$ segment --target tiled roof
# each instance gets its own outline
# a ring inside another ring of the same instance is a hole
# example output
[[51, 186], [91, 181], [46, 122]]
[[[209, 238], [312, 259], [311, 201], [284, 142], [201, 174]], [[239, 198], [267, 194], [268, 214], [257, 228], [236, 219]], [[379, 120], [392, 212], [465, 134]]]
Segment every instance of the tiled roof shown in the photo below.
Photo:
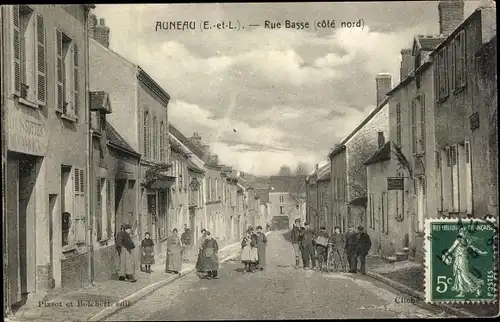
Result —
[[169, 127], [169, 132], [176, 138], [194, 154], [199, 158], [202, 159], [204, 158], [204, 154], [202, 150], [194, 144], [185, 136], [174, 126], [170, 122]]
[[327, 163], [320, 168], [318, 169], [317, 180], [318, 181], [329, 180], [330, 178], [331, 168], [329, 163]]
[[196, 165], [192, 160], [188, 159], [187, 158], [188, 168], [189, 169], [193, 169], [195, 171], [199, 172], [204, 173], [205, 171]]
[[305, 192], [306, 180], [306, 175], [301, 175], [299, 176], [271, 176], [270, 179], [271, 192], [281, 192], [300, 193]]
[[114, 144], [124, 149], [136, 154], [140, 154], [132, 148], [126, 141], [116, 130], [110, 123], [106, 121], [105, 126], [106, 136], [109, 141]]
[[171, 137], [169, 135], [169, 144], [171, 149], [175, 150], [180, 153], [184, 153], [181, 145]]
[[377, 163], [390, 160], [391, 158], [391, 145], [390, 141], [389, 141], [384, 144], [384, 146], [377, 151], [363, 163], [366, 165], [374, 164]]

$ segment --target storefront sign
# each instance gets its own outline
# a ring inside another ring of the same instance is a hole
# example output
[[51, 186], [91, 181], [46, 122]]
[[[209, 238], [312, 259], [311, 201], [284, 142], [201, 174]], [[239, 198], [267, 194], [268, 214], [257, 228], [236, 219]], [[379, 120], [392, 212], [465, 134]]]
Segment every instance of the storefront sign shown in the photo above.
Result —
[[404, 178], [387, 178], [387, 190], [404, 190]]
[[8, 140], [7, 139], [8, 150], [22, 153], [42, 156], [46, 154], [48, 140], [44, 120], [38, 110], [33, 110], [21, 107], [20, 108], [12, 107], [6, 112]]

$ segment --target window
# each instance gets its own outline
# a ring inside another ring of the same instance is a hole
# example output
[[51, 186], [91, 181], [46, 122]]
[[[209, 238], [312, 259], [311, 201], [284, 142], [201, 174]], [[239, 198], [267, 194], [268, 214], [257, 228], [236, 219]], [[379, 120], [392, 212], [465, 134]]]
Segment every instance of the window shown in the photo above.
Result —
[[285, 214], [284, 210], [284, 206], [279, 206], [279, 209], [280, 215], [284, 215]]
[[33, 104], [45, 105], [46, 99], [46, 80], [45, 29], [43, 16], [37, 14], [29, 7], [25, 5], [11, 5], [11, 20], [13, 59], [12, 60], [12, 80], [13, 94]]
[[420, 143], [421, 153], [425, 152], [425, 132], [426, 128], [425, 121], [425, 98], [422, 94], [419, 96], [420, 110]]
[[401, 122], [401, 108], [400, 103], [397, 103], [396, 108], [396, 143], [400, 148], [401, 146], [402, 131]]
[[164, 160], [164, 122], [162, 121], [160, 121], [159, 126], [159, 158], [160, 162], [163, 162]]
[[280, 195], [279, 198], [280, 203], [284, 203], [284, 196]]
[[97, 239], [100, 240], [102, 239], [102, 231], [103, 223], [102, 225], [103, 217], [103, 213], [102, 209], [103, 207], [102, 196], [104, 192], [103, 189], [105, 179], [97, 178], [96, 183], [96, 197], [95, 214], [94, 219], [96, 223], [96, 231]]
[[454, 65], [454, 69], [453, 73], [455, 78], [454, 81], [454, 89], [459, 89], [465, 86], [466, 82], [466, 51], [465, 30], [461, 30], [453, 41], [453, 56], [454, 60], [453, 65]]
[[[169, 227], [168, 218], [173, 218], [172, 213], [172, 209], [167, 209], [167, 205], [171, 205], [171, 189], [167, 190], [163, 190], [158, 192], [158, 201], [159, 207], [157, 216], [159, 221], [158, 225], [160, 229], [160, 238], [162, 239], [168, 236], [169, 231]], [[157, 197], [151, 194], [151, 202], [157, 202], [153, 199]], [[168, 217], [167, 215], [168, 212]]]
[[215, 178], [215, 195], [214, 193], [215, 200], [219, 200], [219, 182], [218, 178]]
[[416, 107], [416, 102], [414, 98], [411, 103], [411, 130], [412, 148], [412, 152], [413, 154], [417, 153], [417, 119], [416, 121], [417, 116]]
[[153, 116], [152, 131], [153, 135], [152, 136], [152, 159], [155, 160], [157, 159], [158, 153], [158, 142], [157, 123], [157, 117], [155, 116]]
[[79, 114], [79, 109], [80, 105], [79, 98], [79, 46], [70, 37], [61, 31], [56, 29], [56, 68], [57, 72], [56, 87], [56, 101], [57, 99], [56, 109], [67, 116], [77, 118]]
[[437, 210], [442, 212], [443, 208], [443, 188], [441, 183], [442, 181], [442, 174], [443, 176], [442, 167], [442, 162], [441, 151], [436, 151], [435, 154], [435, 164], [437, 171], [436, 170], [437, 178], [436, 186], [438, 197], [438, 203]]
[[148, 146], [149, 138], [149, 131], [148, 122], [149, 112], [146, 110], [144, 110], [143, 115], [143, 130], [144, 142], [143, 140], [144, 148], [144, 154], [145, 158], [149, 158], [149, 144]]
[[385, 194], [383, 192], [381, 195], [381, 216], [382, 232], [387, 234], [388, 232], [386, 229], [386, 217], [385, 212], [386, 214], [386, 210], [385, 197], [384, 199]]
[[212, 178], [209, 178], [208, 183], [208, 187], [207, 191], [208, 197], [208, 201], [212, 201]]
[[85, 177], [84, 175], [85, 173], [83, 169], [74, 168], [73, 172], [74, 188], [74, 215], [75, 231], [74, 229], [76, 243], [83, 243], [85, 240]]

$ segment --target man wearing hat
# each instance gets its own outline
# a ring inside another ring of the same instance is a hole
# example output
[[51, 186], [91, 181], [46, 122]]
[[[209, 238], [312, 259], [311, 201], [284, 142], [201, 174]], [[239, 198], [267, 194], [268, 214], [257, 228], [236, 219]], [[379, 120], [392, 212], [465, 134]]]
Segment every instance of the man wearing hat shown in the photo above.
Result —
[[367, 255], [371, 247], [371, 241], [370, 237], [364, 230], [364, 226], [358, 226], [358, 235], [356, 247], [356, 252], [353, 259], [354, 264], [353, 268], [355, 272], [357, 268], [357, 260], [359, 257], [360, 265], [360, 272], [364, 275], [366, 274], [366, 270], [365, 261]]
[[298, 268], [300, 264], [300, 259], [302, 254], [299, 242], [300, 232], [300, 221], [301, 221], [298, 217], [293, 225], [293, 227], [291, 233], [291, 241], [294, 249], [295, 259], [295, 268]]

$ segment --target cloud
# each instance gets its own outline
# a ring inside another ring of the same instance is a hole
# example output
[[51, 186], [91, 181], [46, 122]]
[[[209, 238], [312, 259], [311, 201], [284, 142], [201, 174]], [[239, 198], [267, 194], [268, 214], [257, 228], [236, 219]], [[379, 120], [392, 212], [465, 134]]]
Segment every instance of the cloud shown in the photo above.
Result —
[[[222, 162], [256, 174], [274, 174], [283, 163], [293, 168], [301, 161], [311, 165], [326, 158], [326, 153], [352, 131], [374, 108], [376, 97], [375, 77], [380, 71], [393, 74], [393, 85], [399, 81], [400, 50], [410, 47], [415, 34], [432, 34], [438, 31], [437, 2], [396, 2], [391, 3], [307, 3], [287, 4], [273, 3], [251, 4], [231, 3], [211, 4], [99, 5], [95, 11], [98, 18], [105, 18], [110, 30], [110, 48], [142, 67], [170, 94], [169, 117], [172, 123], [188, 137], [193, 132], [199, 132]], [[242, 31], [155, 31], [156, 21], [192, 20], [198, 23], [203, 20], [217, 21], [240, 20], [242, 24], [261, 23], [265, 20], [282, 21], [284, 10], [290, 20], [324, 19], [349, 20], [363, 18], [365, 25], [363, 29], [301, 30], [247, 28]], [[470, 3], [466, 2], [466, 14], [472, 11]]]

